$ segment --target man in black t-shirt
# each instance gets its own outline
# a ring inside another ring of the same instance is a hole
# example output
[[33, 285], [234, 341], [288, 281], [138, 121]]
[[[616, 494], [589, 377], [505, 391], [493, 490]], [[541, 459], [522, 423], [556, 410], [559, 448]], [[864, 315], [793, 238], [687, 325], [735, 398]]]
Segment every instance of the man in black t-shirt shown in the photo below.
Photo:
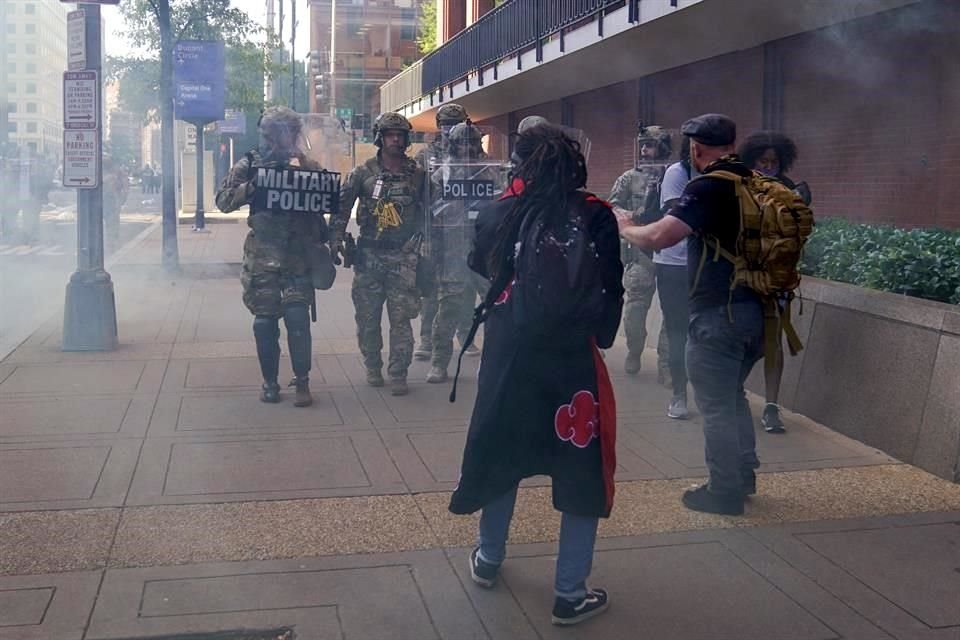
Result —
[[753, 422], [743, 385], [752, 368], [763, 354], [763, 310], [761, 301], [755, 292], [744, 286], [731, 287], [734, 271], [732, 263], [722, 257], [715, 259], [715, 250], [705, 245], [703, 238], [716, 238], [724, 249], [734, 254], [740, 229], [740, 211], [734, 183], [710, 176], [710, 172], [720, 170], [747, 176], [751, 171], [733, 154], [737, 127], [729, 117], [718, 114], [705, 114], [685, 122], [681, 131], [691, 139], [691, 162], [703, 176], [688, 183], [680, 199], [662, 220], [646, 226], [637, 226], [625, 216], [620, 217], [621, 237], [640, 248], [660, 250], [688, 237], [688, 269], [690, 288], [690, 321], [686, 355], [687, 369], [704, 422], [705, 449], [710, 478], [707, 484], [683, 493], [683, 503], [692, 510], [732, 515], [742, 515], [746, 496], [755, 493], [757, 460]]

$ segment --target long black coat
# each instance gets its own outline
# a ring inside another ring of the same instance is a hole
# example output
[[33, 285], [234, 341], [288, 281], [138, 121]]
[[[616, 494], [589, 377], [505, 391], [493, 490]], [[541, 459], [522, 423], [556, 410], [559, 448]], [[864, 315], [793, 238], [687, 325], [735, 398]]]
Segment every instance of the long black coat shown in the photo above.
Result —
[[[582, 224], [594, 242], [603, 292], [599, 308], [579, 309], [556, 324], [559, 328], [533, 336], [514, 322], [510, 287], [502, 294], [487, 318], [477, 397], [466, 443], [459, 484], [451, 499], [450, 511], [460, 514], [475, 512], [513, 488], [521, 479], [535, 475], [548, 475], [552, 477], [554, 507], [575, 515], [607, 517], [612, 509], [616, 409], [607, 371], [597, 349], [612, 346], [619, 325], [623, 303], [622, 272], [618, 232], [615, 218], [608, 204], [589, 194], [579, 194], [571, 214], [575, 224]], [[500, 222], [515, 203], [512, 192], [482, 212], [477, 221], [477, 240], [470, 267], [489, 279], [485, 266]]]

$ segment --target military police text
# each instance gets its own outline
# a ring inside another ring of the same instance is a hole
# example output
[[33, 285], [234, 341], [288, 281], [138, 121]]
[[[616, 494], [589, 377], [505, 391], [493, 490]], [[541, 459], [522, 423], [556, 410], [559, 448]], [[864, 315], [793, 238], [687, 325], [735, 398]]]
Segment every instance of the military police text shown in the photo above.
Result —
[[262, 167], [257, 170], [254, 199], [254, 207], [285, 212], [324, 214], [337, 211], [339, 202], [340, 173], [311, 171], [292, 168], [266, 168]]

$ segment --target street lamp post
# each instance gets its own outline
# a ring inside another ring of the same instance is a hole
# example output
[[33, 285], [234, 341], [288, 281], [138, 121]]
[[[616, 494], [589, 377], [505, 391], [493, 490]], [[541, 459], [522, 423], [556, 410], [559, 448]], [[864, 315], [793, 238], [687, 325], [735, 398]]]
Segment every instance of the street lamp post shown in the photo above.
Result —
[[[101, 157], [96, 157], [94, 164], [94, 188], [79, 188], [77, 195], [77, 267], [66, 288], [62, 348], [66, 351], [102, 351], [115, 349], [118, 343], [115, 300], [112, 279], [104, 267], [103, 216], [103, 175]], [[79, 4], [79, 8], [84, 11], [84, 33], [86, 48], [86, 71], [96, 71], [95, 104], [98, 112], [102, 103], [101, 66], [102, 36], [100, 20], [100, 8], [98, 4]], [[102, 153], [102, 128], [98, 127], [92, 131], [96, 154]], [[70, 139], [70, 130], [65, 130], [64, 139]]]

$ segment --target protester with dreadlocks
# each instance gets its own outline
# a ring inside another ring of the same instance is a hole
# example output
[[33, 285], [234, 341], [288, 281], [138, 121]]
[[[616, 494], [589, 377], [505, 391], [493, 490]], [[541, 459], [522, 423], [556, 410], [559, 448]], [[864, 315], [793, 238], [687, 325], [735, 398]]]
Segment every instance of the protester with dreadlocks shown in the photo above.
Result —
[[515, 146], [519, 162], [508, 193], [478, 216], [476, 245], [468, 260], [472, 269], [493, 282], [483, 307], [487, 322], [477, 394], [464, 454], [460, 482], [451, 500], [450, 511], [465, 515], [482, 509], [478, 545], [469, 556], [471, 579], [482, 587], [493, 587], [502, 562], [519, 481], [532, 475], [548, 475], [552, 477], [553, 505], [563, 513], [555, 582], [554, 624], [573, 625], [604, 611], [609, 603], [605, 590], [587, 588], [599, 518], [609, 516], [612, 507], [616, 410], [610, 381], [598, 349], [611, 347], [618, 330], [623, 301], [622, 268], [616, 221], [608, 204], [581, 190], [587, 179], [586, 163], [578, 145], [558, 127], [543, 123], [520, 133]]

